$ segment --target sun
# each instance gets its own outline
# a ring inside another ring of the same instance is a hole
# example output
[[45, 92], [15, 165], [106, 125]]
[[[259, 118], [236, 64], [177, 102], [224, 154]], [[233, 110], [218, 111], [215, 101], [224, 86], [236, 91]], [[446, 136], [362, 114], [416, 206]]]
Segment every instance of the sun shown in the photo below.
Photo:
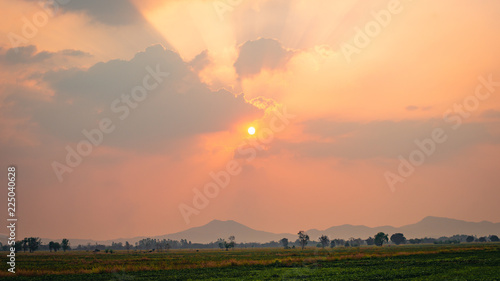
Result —
[[248, 128], [248, 132], [250, 135], [254, 135], [256, 131], [254, 127], [250, 127]]

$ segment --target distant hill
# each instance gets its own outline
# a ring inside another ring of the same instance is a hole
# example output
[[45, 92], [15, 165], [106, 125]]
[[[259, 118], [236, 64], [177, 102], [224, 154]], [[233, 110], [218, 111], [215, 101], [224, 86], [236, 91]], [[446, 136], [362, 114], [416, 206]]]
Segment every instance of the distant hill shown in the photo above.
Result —
[[313, 229], [307, 231], [308, 235], [313, 239], [318, 240], [317, 238], [322, 235], [326, 235], [331, 238], [344, 239], [348, 239], [352, 237], [357, 238], [361, 238], [365, 239], [369, 237], [373, 237], [378, 232], [390, 233], [390, 234], [399, 232], [397, 228], [391, 226], [387, 226], [375, 227], [373, 228], [361, 225], [351, 225], [348, 224], [344, 225], [331, 227], [325, 230], [319, 230]]
[[406, 235], [407, 238], [436, 237], [435, 238], [443, 236], [451, 236], [457, 234], [462, 234], [482, 236], [488, 236], [493, 234], [498, 235], [500, 234], [500, 223], [494, 223], [486, 221], [478, 222], [468, 222], [459, 220], [429, 216], [417, 223], [400, 227], [398, 230]]
[[[401, 232], [408, 238], [423, 238], [425, 237], [436, 238], [458, 234], [475, 235], [479, 236], [500, 235], [500, 223], [493, 223], [485, 221], [479, 222], [469, 222], [447, 218], [433, 217], [429, 216], [419, 222], [399, 227], [386, 226], [374, 227], [369, 227], [361, 225], [346, 225], [334, 226], [324, 230], [311, 229], [306, 231], [312, 240], [317, 240], [319, 236], [326, 235], [332, 238], [348, 239], [351, 237], [365, 239], [379, 232], [384, 232], [390, 234]], [[263, 231], [256, 230], [239, 223], [231, 220], [226, 221], [214, 220], [207, 224], [199, 227], [195, 227], [176, 233], [152, 237], [156, 239], [170, 239], [175, 240], [186, 239], [195, 243], [207, 243], [215, 241], [219, 238], [226, 238], [232, 235], [236, 237], [236, 242], [257, 242], [262, 243], [272, 241], [278, 241], [282, 238], [287, 238], [293, 241], [297, 238], [297, 234], [283, 233], [279, 234]], [[141, 237], [112, 239], [114, 240], [99, 241], [82, 239], [70, 239], [71, 244], [75, 246], [80, 244], [85, 245], [89, 243], [93, 244], [97, 243], [102, 244], [109, 245], [113, 242], [123, 242], [127, 241], [132, 244], [147, 237]], [[55, 239], [41, 238], [44, 243], [51, 241], [59, 241], [62, 239]], [[0, 242], [6, 243], [6, 236], [0, 234]]]
[[234, 221], [230, 220], [226, 221], [214, 220], [203, 226], [191, 228], [181, 232], [155, 237], [155, 238], [176, 240], [185, 239], [195, 242], [202, 243], [207, 243], [215, 241], [219, 238], [226, 238], [232, 235], [236, 237], [238, 242], [262, 242], [277, 241], [285, 237], [291, 239], [295, 237], [295, 235], [285, 233], [279, 234], [256, 230]]
[[327, 235], [330, 237], [345, 239], [352, 237], [365, 239], [369, 237], [373, 237], [376, 233], [381, 232], [391, 234], [400, 232], [404, 234], [406, 238], [422, 238], [426, 237], [433, 238], [438, 238], [444, 236], [451, 236], [457, 234], [461, 234], [483, 236], [488, 236], [494, 234], [498, 235], [500, 232], [500, 223], [493, 223], [485, 221], [481, 222], [468, 222], [459, 220], [429, 216], [417, 223], [398, 227], [387, 226], [373, 227], [347, 225], [335, 226], [322, 231], [314, 230], [309, 230], [308, 233], [310, 237], [315, 239], [321, 235]]

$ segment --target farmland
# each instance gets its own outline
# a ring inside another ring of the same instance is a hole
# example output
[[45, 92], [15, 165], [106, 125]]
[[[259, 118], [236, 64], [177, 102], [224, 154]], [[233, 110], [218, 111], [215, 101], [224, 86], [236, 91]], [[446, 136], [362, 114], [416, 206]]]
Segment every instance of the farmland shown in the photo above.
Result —
[[[216, 250], [172, 250], [159, 253], [118, 251], [113, 253], [97, 253], [78, 251], [52, 253], [48, 252], [18, 253], [15, 280], [201, 280], [334, 280], [396, 280], [401, 279], [424, 280], [500, 280], [500, 244], [490, 243], [472, 243], [455, 245], [410, 245], [377, 247], [371, 246], [346, 248], [342, 247], [321, 249], [311, 247], [304, 250], [271, 248], [261, 249], [236, 249], [228, 251]], [[15, 275], [7, 272], [7, 266], [3, 263], [0, 279], [10, 279]]]

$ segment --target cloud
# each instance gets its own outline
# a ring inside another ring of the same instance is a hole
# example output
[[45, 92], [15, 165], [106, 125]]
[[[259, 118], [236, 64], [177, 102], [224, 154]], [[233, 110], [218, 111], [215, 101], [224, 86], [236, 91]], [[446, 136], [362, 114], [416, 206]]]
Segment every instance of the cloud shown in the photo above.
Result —
[[197, 55], [194, 59], [189, 62], [189, 64], [193, 69], [196, 73], [199, 73], [201, 71], [211, 63], [211, 60], [208, 54], [208, 52], [209, 51], [205, 50], [204, 51]]
[[132, 23], [142, 19], [142, 15], [137, 10], [133, 4], [128, 0], [108, 0], [104, 1], [100, 0], [73, 0], [63, 7], [69, 11], [84, 11], [90, 16], [103, 23], [111, 25], [122, 25]]
[[10, 65], [21, 64], [29, 64], [42, 62], [56, 57], [83, 57], [90, 56], [90, 54], [77, 50], [68, 49], [57, 52], [51, 52], [45, 51], [37, 52], [37, 47], [33, 45], [28, 45], [15, 48], [11, 48], [3, 52], [3, 49], [0, 49], [0, 61]]
[[[18, 108], [29, 108], [32, 121], [37, 123], [44, 132], [67, 141], [78, 141], [83, 139], [82, 131], [97, 128], [99, 120], [110, 118], [118, 128], [106, 138], [106, 145], [131, 147], [140, 150], [150, 150], [169, 142], [174, 143], [201, 134], [229, 130], [237, 123], [258, 118], [264, 111], [247, 102], [242, 94], [237, 96], [224, 90], [213, 92], [208, 89], [189, 68], [188, 64], [183, 61], [177, 53], [165, 49], [159, 45], [148, 47], [144, 52], [137, 53], [130, 61], [118, 60], [98, 63], [88, 69], [71, 69], [47, 72], [42, 79], [55, 92], [51, 100], [34, 104], [29, 95], [15, 94], [8, 96], [9, 104]], [[152, 70], [159, 70], [170, 75], [159, 84], [157, 89], [150, 91], [144, 101], [137, 102], [134, 108], [130, 107], [126, 119], [120, 119], [124, 111], [117, 112], [111, 109], [112, 104], [117, 101], [124, 107], [123, 96], [130, 95], [133, 88], [143, 84], [144, 77]]]
[[[136, 22], [142, 20], [142, 16], [130, 0], [108, 0], [104, 1], [100, 0], [73, 0], [67, 1], [56, 1], [59, 3], [58, 7], [66, 11], [73, 12], [84, 12], [92, 18], [102, 23], [110, 25], [122, 25], [131, 24]], [[31, 2], [40, 2], [37, 0], [27, 0]]]
[[276, 69], [283, 68], [292, 55], [292, 52], [287, 50], [276, 40], [272, 39], [261, 38], [254, 41], [248, 41], [241, 45], [239, 55], [234, 65], [237, 73], [240, 77], [251, 76], [260, 73], [263, 69], [267, 69], [271, 70]]

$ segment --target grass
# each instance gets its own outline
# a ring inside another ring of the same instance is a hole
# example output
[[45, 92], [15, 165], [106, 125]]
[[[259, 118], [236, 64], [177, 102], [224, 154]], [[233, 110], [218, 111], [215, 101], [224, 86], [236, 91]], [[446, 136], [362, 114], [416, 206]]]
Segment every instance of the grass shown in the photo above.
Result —
[[[399, 280], [403, 279], [418, 280], [500, 280], [500, 244], [485, 244], [435, 245], [415, 245], [326, 249], [308, 248], [303, 251], [299, 249], [236, 249], [231, 251], [209, 250], [178, 250], [161, 253], [147, 253], [119, 251], [112, 254], [84, 252], [51, 253], [41, 252], [30, 254], [18, 253], [17, 258], [15, 279], [24, 280], [243, 280]], [[3, 263], [0, 279], [11, 279], [14, 275], [8, 272], [6, 263]]]

